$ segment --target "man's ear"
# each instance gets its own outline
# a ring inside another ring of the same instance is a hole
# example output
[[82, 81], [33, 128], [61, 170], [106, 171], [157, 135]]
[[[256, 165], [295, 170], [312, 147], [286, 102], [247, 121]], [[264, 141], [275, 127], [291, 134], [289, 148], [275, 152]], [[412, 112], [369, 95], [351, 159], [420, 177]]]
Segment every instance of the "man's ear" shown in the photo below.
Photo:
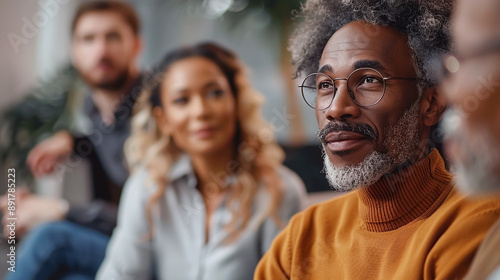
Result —
[[431, 127], [436, 124], [440, 121], [444, 112], [446, 108], [446, 102], [444, 96], [439, 92], [439, 88], [435, 85], [424, 90], [421, 100], [421, 105], [420, 112], [425, 126]]
[[134, 55], [136, 60], [138, 56], [139, 56], [143, 48], [143, 41], [141, 37], [139, 36], [137, 36], [134, 42]]
[[155, 106], [153, 110], [153, 115], [155, 118], [157, 125], [160, 130], [164, 135], [168, 135], [170, 134], [170, 130], [165, 117], [164, 112], [162, 108], [158, 106]]

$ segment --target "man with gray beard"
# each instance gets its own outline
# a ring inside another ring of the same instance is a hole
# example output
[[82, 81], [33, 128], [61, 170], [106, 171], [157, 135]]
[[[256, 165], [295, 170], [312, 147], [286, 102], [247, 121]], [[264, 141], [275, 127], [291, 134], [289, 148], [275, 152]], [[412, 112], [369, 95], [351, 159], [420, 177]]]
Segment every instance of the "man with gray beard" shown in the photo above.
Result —
[[338, 198], [311, 207], [295, 216], [284, 231], [276, 238], [271, 248], [258, 265], [254, 279], [460, 279], [465, 275], [478, 246], [487, 231], [500, 215], [500, 201], [492, 199], [470, 200], [456, 191], [440, 154], [434, 147], [437, 140], [432, 132], [445, 110], [445, 103], [436, 85], [435, 58], [447, 53], [450, 45], [448, 34], [451, 3], [416, 0], [397, 1], [389, 0], [370, 1], [354, 0], [309, 0], [302, 8], [301, 23], [293, 35], [290, 48], [298, 77], [305, 73], [300, 89], [305, 102], [315, 110], [324, 157], [326, 175], [333, 188], [350, 192]]
[[[349, 191], [359, 187], [371, 185], [380, 179], [380, 175], [387, 173], [410, 159], [419, 141], [419, 137], [417, 133], [419, 102], [416, 101], [404, 114], [400, 119], [397, 124], [387, 130], [387, 137], [384, 144], [385, 148], [389, 146], [396, 147], [395, 151], [400, 153], [384, 153], [373, 150], [362, 162], [356, 165], [334, 166], [330, 160], [326, 151], [328, 143], [324, 140], [329, 133], [339, 131], [355, 131], [355, 127], [343, 126], [333, 122], [327, 123], [325, 127], [318, 132], [318, 137], [323, 146], [323, 158], [325, 169], [326, 177], [332, 188], [341, 191]], [[364, 132], [373, 139], [377, 137], [369, 125], [364, 125]], [[343, 153], [338, 151], [332, 152], [340, 156]], [[361, 123], [357, 126], [363, 126]]]
[[[482, 195], [495, 196], [500, 200], [500, 109], [500, 2], [496, 0], [487, 0], [476, 2], [459, 0], [454, 13], [452, 29], [455, 43], [455, 52], [446, 56], [443, 60], [444, 78], [442, 88], [453, 109], [447, 113], [444, 123], [444, 127], [447, 133], [447, 149], [458, 174], [456, 178], [457, 187], [466, 193], [478, 196]], [[500, 279], [500, 219], [490, 230], [479, 248], [468, 273], [465, 279]]]

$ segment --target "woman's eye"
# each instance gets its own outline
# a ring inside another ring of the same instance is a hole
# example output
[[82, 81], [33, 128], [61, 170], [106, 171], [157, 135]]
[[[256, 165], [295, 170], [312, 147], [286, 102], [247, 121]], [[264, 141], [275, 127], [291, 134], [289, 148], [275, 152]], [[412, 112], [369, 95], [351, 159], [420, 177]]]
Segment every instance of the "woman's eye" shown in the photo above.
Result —
[[180, 98], [175, 98], [173, 101], [174, 104], [178, 105], [182, 105], [187, 103], [188, 101], [189, 100], [185, 97], [178, 97]]
[[211, 97], [217, 98], [223, 95], [224, 92], [222, 90], [218, 89], [216, 90], [211, 90], [208, 92], [208, 96]]

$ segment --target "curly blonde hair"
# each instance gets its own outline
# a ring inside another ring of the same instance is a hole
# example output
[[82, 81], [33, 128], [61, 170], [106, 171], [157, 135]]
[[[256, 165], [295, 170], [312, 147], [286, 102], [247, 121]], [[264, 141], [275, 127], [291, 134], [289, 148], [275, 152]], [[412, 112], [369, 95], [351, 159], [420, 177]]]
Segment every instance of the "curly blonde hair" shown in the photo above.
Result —
[[149, 173], [149, 178], [152, 182], [157, 184], [157, 188], [146, 205], [147, 220], [151, 227], [151, 237], [154, 232], [154, 226], [152, 220], [152, 206], [162, 198], [169, 183], [168, 173], [171, 167], [183, 152], [172, 140], [170, 136], [164, 135], [157, 126], [152, 110], [157, 106], [161, 106], [160, 95], [160, 90], [163, 77], [168, 71], [170, 65], [175, 62], [190, 57], [201, 57], [208, 58], [218, 66], [227, 78], [236, 101], [237, 119], [237, 130], [235, 136], [235, 165], [231, 175], [236, 179], [231, 182], [231, 191], [226, 202], [233, 218], [225, 228], [231, 232], [229, 240], [234, 240], [247, 225], [251, 217], [252, 203], [260, 184], [269, 192], [271, 199], [265, 216], [261, 218], [260, 223], [267, 217], [272, 217], [276, 224], [281, 227], [284, 223], [277, 217], [277, 211], [283, 197], [283, 188], [281, 180], [278, 174], [278, 169], [284, 158], [284, 151], [277, 145], [272, 127], [262, 118], [261, 109], [264, 99], [262, 95], [252, 88], [246, 76], [246, 69], [242, 62], [230, 51], [212, 43], [202, 43], [189, 47], [184, 47], [170, 52], [165, 57], [149, 75], [154, 84], [143, 91], [138, 99], [134, 109], [134, 115], [131, 126], [131, 135], [125, 144], [125, 153], [127, 161], [132, 172], [140, 168], [145, 167]]

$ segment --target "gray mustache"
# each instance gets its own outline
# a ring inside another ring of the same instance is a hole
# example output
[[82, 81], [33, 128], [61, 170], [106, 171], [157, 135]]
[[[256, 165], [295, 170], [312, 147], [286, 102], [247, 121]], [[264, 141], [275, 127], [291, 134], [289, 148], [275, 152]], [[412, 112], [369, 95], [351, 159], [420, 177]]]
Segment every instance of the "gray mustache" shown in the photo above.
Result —
[[324, 128], [317, 132], [317, 136], [320, 142], [324, 144], [326, 143], [325, 139], [328, 134], [332, 132], [346, 131], [358, 133], [366, 137], [371, 140], [378, 139], [378, 135], [371, 126], [362, 123], [334, 122], [329, 122]]

